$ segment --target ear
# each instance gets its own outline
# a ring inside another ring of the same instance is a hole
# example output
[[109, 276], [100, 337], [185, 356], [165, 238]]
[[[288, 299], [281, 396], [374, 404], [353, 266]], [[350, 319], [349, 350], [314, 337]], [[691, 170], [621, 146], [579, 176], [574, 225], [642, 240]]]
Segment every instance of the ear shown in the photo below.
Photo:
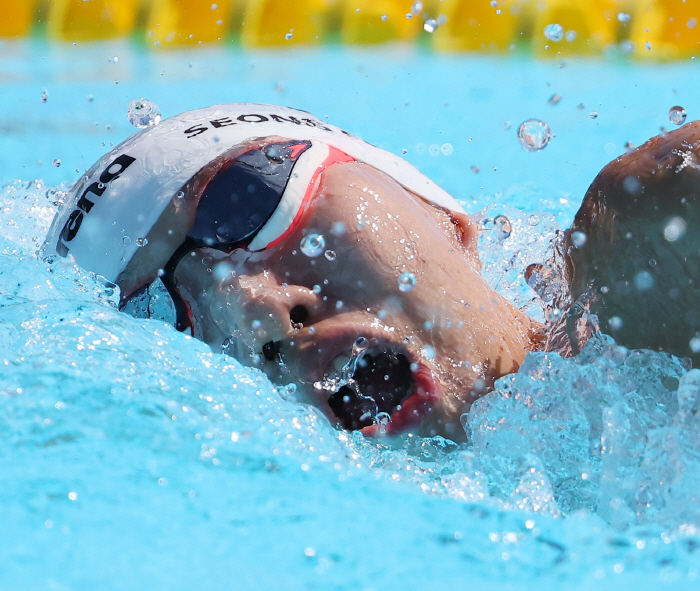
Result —
[[471, 217], [464, 213], [459, 212], [449, 211], [449, 214], [455, 226], [457, 234], [465, 248], [474, 256], [478, 259], [478, 255], [477, 244], [479, 232], [479, 226]]

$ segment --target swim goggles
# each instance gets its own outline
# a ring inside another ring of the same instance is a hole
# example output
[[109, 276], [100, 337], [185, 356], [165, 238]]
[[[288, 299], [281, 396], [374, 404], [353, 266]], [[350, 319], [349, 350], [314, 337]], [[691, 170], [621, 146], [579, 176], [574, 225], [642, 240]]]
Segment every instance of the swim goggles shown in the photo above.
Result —
[[[178, 262], [194, 248], [205, 246], [225, 250], [244, 247], [251, 251], [263, 250], [284, 239], [300, 218], [322, 171], [330, 163], [345, 159], [363, 162], [392, 177], [407, 190], [445, 209], [464, 213], [462, 206], [452, 197], [402, 158], [374, 146], [306, 112], [279, 106], [242, 103], [232, 103], [186, 112], [134, 134], [96, 162], [76, 184], [55, 217], [41, 251], [45, 257], [72, 256], [78, 265], [116, 283], [170, 203], [192, 179], [235, 147], [248, 143], [264, 147], [249, 151], [224, 164], [208, 184], [200, 198], [196, 219], [185, 240], [165, 266], [164, 281], [158, 278], [148, 289], [148, 315], [152, 317], [152, 303], [178, 299], [166, 295], [177, 290], [167, 285]], [[168, 313], [179, 318], [173, 323], [182, 329], [194, 329], [192, 320], [173, 302]], [[245, 200], [246, 192], [251, 185], [256, 198]], [[131, 304], [138, 302], [138, 297], [130, 297]]]
[[142, 287], [122, 302], [120, 308], [138, 317], [157, 317], [166, 321], [170, 320], [169, 309], [175, 313], [174, 326], [181, 331], [189, 330], [195, 335], [195, 320], [190, 307], [177, 289], [173, 275], [179, 263], [187, 254], [199, 248], [205, 247], [227, 252], [242, 248], [252, 251], [264, 250], [281, 242], [297, 224], [315, 192], [321, 172], [333, 163], [353, 161], [351, 157], [334, 148], [305, 139], [271, 143], [245, 152], [221, 167], [205, 187], [198, 202], [195, 220], [186, 237], [167, 262], [159, 277], [172, 301], [154, 305], [165, 297], [165, 293], [151, 293], [160, 286], [151, 284]]

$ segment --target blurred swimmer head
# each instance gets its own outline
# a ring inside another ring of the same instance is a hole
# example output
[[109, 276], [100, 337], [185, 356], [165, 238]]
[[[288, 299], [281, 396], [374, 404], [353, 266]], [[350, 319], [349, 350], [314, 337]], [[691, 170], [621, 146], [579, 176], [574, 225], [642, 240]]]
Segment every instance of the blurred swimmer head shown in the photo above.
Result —
[[120, 284], [123, 307], [146, 317], [160, 309], [177, 327], [263, 371], [277, 384], [297, 383], [304, 399], [323, 411], [333, 423], [368, 434], [412, 432], [461, 436], [460, 415], [502, 375], [515, 371], [539, 339], [540, 326], [500, 297], [482, 278], [476, 244], [478, 228], [457, 202], [404, 161], [302, 112], [262, 105], [226, 105], [187, 113], [133, 136], [96, 164], [78, 184], [64, 211], [58, 214], [47, 240], [46, 253], [72, 254], [78, 263]]

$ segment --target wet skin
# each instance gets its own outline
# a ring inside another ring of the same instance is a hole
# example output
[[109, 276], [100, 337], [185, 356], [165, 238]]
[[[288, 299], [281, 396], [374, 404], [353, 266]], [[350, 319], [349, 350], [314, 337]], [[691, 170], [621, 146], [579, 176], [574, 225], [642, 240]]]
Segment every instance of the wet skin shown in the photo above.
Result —
[[[572, 297], [576, 298], [588, 291], [594, 295], [590, 310], [599, 316], [601, 329], [614, 336], [617, 342], [629, 348], [661, 349], [681, 357], [690, 357], [696, 367], [700, 362], [700, 354], [691, 349], [690, 340], [700, 335], [700, 178], [700, 121], [694, 121], [672, 132], [653, 138], [638, 148], [615, 159], [602, 170], [590, 187], [567, 235], [567, 259]], [[572, 244], [572, 236], [576, 231], [586, 234], [587, 244], [578, 248]]]
[[[196, 335], [218, 351], [228, 336], [236, 337], [232, 351], [241, 362], [263, 369], [275, 383], [296, 382], [306, 400], [324, 412], [332, 422], [355, 426], [367, 434], [412, 432], [462, 438], [460, 415], [501, 376], [518, 370], [527, 352], [538, 346], [542, 327], [495, 293], [480, 275], [480, 263], [476, 249], [477, 227], [468, 216], [442, 211], [405, 190], [390, 177], [363, 163], [336, 163], [322, 172], [315, 198], [291, 233], [279, 244], [258, 254], [240, 250], [227, 253], [208, 248], [198, 248], [180, 262], [174, 276], [179, 291], [190, 303], [196, 322]], [[337, 416], [329, 401], [335, 390], [322, 380], [334, 376], [347, 361], [354, 343], [360, 337], [367, 338], [369, 359], [377, 360], [375, 376], [359, 383], [359, 390], [403, 380], [407, 392], [387, 407], [392, 419], [384, 426]], [[151, 252], [140, 252], [119, 280], [125, 294], [151, 279], [183, 239], [194, 217], [197, 197], [207, 180], [203, 178], [191, 183], [186, 200], [174, 204], [148, 236]], [[299, 246], [305, 236], [320, 233], [335, 257], [304, 255]], [[415, 288], [401, 292], [397, 278], [406, 271], [416, 276]]]

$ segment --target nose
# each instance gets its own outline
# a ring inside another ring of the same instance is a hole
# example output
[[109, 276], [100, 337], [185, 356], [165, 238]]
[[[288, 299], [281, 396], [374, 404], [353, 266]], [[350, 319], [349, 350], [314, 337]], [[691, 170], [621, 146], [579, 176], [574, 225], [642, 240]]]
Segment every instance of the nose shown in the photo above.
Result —
[[251, 275], [239, 275], [234, 282], [226, 287], [226, 292], [212, 304], [212, 316], [220, 327], [229, 334], [234, 334], [257, 353], [262, 352], [266, 343], [286, 340], [291, 337], [300, 326], [313, 322], [320, 312], [322, 299], [310, 289], [297, 285], [291, 285], [278, 281], [269, 271]]

